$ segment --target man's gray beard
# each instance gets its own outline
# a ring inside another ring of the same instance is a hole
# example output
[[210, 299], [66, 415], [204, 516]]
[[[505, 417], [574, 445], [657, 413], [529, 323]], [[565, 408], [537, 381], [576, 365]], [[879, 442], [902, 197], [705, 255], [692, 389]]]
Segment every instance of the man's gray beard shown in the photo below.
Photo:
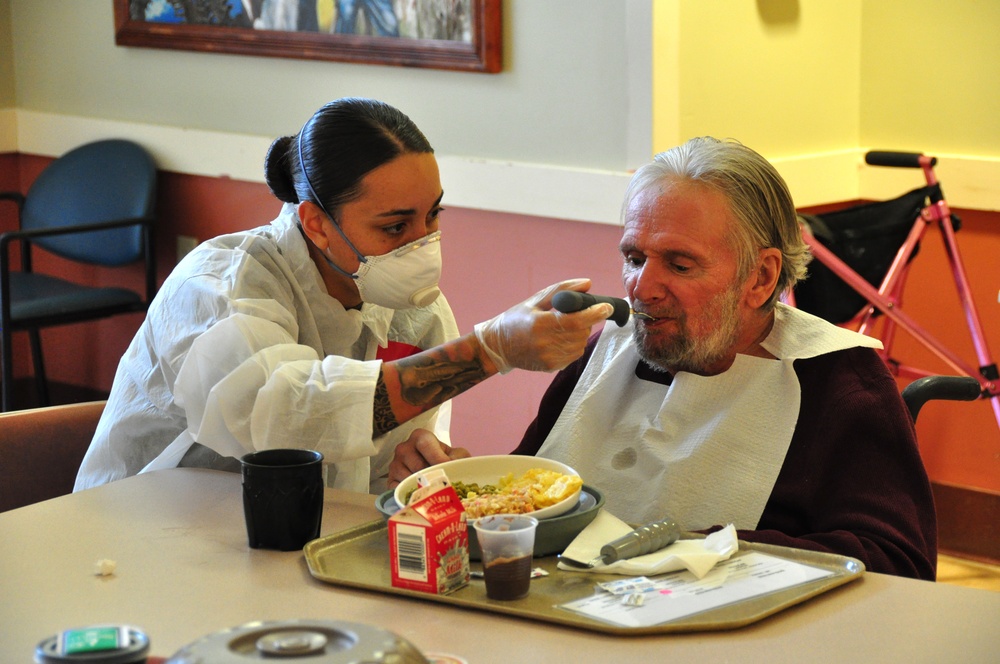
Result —
[[686, 315], [679, 319], [679, 332], [665, 344], [652, 346], [644, 324], [637, 320], [633, 325], [633, 339], [641, 358], [656, 369], [675, 372], [681, 371], [702, 374], [731, 352], [738, 335], [738, 294], [734, 288], [716, 296], [705, 305], [709, 317], [719, 323], [702, 339], [694, 339], [686, 328]]

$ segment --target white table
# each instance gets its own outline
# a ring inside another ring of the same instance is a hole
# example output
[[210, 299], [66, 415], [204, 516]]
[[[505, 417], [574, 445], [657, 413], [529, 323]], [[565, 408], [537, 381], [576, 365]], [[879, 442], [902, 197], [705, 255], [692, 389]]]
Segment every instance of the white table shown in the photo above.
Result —
[[[310, 575], [302, 553], [252, 550], [247, 547], [239, 475], [212, 471], [177, 469], [138, 476], [91, 490], [0, 514], [0, 663], [30, 662], [36, 643], [62, 629], [106, 622], [134, 624], [150, 634], [153, 655], [166, 657], [203, 635], [256, 620], [319, 619], [366, 623], [394, 631], [425, 651], [454, 653], [474, 663], [699, 661], [838, 662], [887, 661], [912, 662], [1000, 662], [1000, 593], [872, 574], [747, 627], [732, 631], [637, 637], [612, 636], [390, 595], [344, 588], [319, 582]], [[378, 517], [372, 496], [331, 490], [327, 492], [322, 534], [326, 535]], [[118, 564], [114, 576], [100, 577], [92, 573], [96, 560], [112, 559]]]

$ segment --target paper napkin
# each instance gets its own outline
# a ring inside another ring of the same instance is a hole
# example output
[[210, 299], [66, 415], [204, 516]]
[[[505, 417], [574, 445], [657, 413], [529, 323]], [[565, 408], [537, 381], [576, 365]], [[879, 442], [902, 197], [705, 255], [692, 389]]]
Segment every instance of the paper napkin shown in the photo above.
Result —
[[[650, 576], [683, 569], [687, 569], [698, 578], [702, 578], [719, 562], [727, 559], [739, 549], [735, 527], [731, 524], [725, 528], [709, 535], [703, 539], [680, 540], [661, 550], [633, 558], [617, 561], [608, 565], [600, 563], [589, 569], [570, 566], [560, 562], [557, 568], [567, 571], [609, 573], [637, 576]], [[602, 509], [595, 518], [571, 543], [564, 551], [563, 556], [580, 561], [589, 561], [599, 556], [602, 546], [630, 532], [633, 528], [607, 511]]]

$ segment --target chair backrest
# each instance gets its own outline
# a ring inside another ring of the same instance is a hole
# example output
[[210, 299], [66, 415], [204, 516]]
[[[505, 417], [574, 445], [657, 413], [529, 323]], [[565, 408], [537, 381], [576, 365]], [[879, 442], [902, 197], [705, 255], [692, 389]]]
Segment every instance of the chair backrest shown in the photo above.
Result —
[[79, 467], [92, 439], [107, 401], [90, 402], [0, 413], [0, 512], [20, 507], [71, 493]]
[[[93, 142], [73, 149], [47, 166], [28, 190], [21, 215], [21, 228], [31, 230], [130, 219], [152, 219], [156, 194], [156, 164], [142, 146], [120, 138]], [[142, 227], [133, 226], [101, 232], [36, 239], [37, 244], [54, 253], [68, 259], [102, 265], [122, 265], [136, 261], [143, 256]]]

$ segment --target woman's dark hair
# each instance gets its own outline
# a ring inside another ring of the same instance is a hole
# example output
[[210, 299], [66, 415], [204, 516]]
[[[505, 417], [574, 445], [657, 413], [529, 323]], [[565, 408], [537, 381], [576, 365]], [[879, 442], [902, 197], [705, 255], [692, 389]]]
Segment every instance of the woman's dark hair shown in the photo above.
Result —
[[357, 98], [342, 98], [326, 104], [311, 117], [297, 135], [278, 138], [272, 144], [265, 159], [265, 179], [272, 193], [280, 200], [291, 204], [307, 200], [317, 203], [335, 217], [340, 206], [360, 196], [360, 182], [369, 172], [402, 154], [411, 153], [432, 153], [433, 149], [426, 138], [412, 121], [396, 108], [377, 100]]

